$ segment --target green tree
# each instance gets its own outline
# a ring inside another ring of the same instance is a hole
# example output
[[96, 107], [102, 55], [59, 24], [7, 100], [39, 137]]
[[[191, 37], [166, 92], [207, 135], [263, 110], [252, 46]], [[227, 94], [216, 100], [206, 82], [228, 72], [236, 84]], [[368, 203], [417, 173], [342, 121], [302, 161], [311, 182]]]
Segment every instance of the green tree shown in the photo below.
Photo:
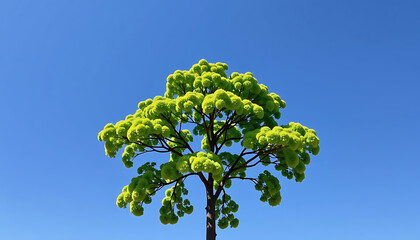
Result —
[[[272, 206], [278, 205], [281, 200], [279, 179], [273, 173], [265, 169], [258, 176], [248, 177], [245, 170], [260, 165], [267, 166], [272, 165], [284, 177], [301, 182], [305, 176], [306, 165], [310, 163], [310, 154], [316, 155], [319, 151], [319, 140], [314, 130], [293, 122], [279, 126], [276, 120], [280, 118], [280, 109], [285, 108], [286, 104], [276, 93], [269, 93], [267, 86], [258, 83], [252, 73], [241, 74], [234, 72], [228, 77], [225, 72], [229, 67], [224, 63], [212, 64], [203, 59], [188, 71], [177, 70], [167, 78], [166, 94], [139, 103], [137, 112], [114, 124], [108, 123], [98, 135], [98, 139], [105, 142], [105, 153], [113, 159], [123, 146], [122, 161], [127, 168], [133, 167], [133, 160], [140, 155], [150, 152], [169, 153], [169, 159], [158, 167], [155, 162], [147, 162], [138, 168], [138, 176], [134, 177], [128, 185], [124, 187], [116, 202], [119, 208], [125, 208], [129, 205], [131, 213], [137, 216], [142, 216], [144, 204], [150, 204], [156, 192], [167, 186], [171, 186], [165, 193], [160, 210], [160, 221], [164, 224], [176, 224], [179, 218], [193, 211], [193, 207], [186, 197], [188, 191], [183, 181], [189, 177], [197, 177], [204, 185], [207, 195], [206, 220], [206, 240], [216, 239], [216, 223], [222, 229], [229, 227], [237, 228], [239, 221], [234, 214], [240, 206], [225, 192], [235, 179], [253, 181], [256, 190], [261, 192], [260, 200]], [[236, 142], [243, 150], [235, 154], [225, 150]], [[194, 138], [202, 137], [200, 150], [196, 150], [191, 146]]]

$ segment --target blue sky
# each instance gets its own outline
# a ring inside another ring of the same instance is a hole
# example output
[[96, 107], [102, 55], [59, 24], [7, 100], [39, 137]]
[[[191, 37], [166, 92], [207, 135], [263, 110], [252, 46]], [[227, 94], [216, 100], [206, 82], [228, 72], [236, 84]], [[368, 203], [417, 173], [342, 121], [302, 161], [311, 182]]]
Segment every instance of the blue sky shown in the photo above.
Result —
[[[230, 66], [229, 72], [252, 72], [260, 82], [286, 100], [288, 106], [282, 113], [281, 124], [293, 121], [316, 129], [320, 138], [321, 153], [309, 164], [306, 181], [299, 183], [281, 179], [283, 199], [281, 205], [273, 208], [259, 201], [259, 195], [248, 182], [238, 182], [228, 191], [240, 205], [238, 215], [240, 222], [238, 229], [218, 230], [218, 239], [257, 239], [264, 237], [275, 239], [382, 239], [420, 239], [420, 214], [419, 143], [420, 33], [420, 3], [416, 1], [210, 1], [20, 1], [2, 0], [0, 4], [0, 147], [1, 151], [0, 180], [0, 239], [10, 240], [31, 239], [205, 239], [204, 190], [195, 178], [186, 181], [195, 208], [194, 213], [183, 218], [174, 226], [162, 226], [157, 218], [162, 193], [157, 195], [142, 217], [134, 217], [127, 209], [121, 210], [115, 204], [116, 196], [135, 174], [135, 169], [126, 169], [119, 159], [110, 159], [105, 156], [102, 143], [96, 141], [97, 134], [106, 123], [118, 121], [136, 110], [138, 102], [164, 93], [166, 77], [177, 69], [186, 70], [203, 57], [211, 62], [225, 62]], [[149, 155], [143, 160], [163, 162], [167, 156]]]

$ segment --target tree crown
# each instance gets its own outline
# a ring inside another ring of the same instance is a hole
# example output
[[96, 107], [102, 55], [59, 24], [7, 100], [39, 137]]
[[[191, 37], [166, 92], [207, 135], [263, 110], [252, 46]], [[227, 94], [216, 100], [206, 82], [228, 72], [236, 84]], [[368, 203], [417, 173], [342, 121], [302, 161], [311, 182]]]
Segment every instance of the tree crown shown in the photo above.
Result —
[[[133, 160], [138, 156], [148, 152], [170, 153], [168, 161], [157, 167], [155, 162], [147, 162], [138, 168], [138, 176], [134, 177], [117, 198], [117, 204], [121, 209], [130, 205], [130, 210], [135, 216], [143, 215], [143, 204], [149, 204], [157, 191], [168, 185], [175, 185], [166, 190], [160, 211], [160, 219], [163, 224], [175, 224], [181, 216], [192, 213], [193, 207], [186, 197], [188, 191], [183, 182], [188, 176], [198, 176], [205, 186], [207, 191], [212, 193], [216, 200], [216, 216], [219, 228], [236, 227], [240, 221], [233, 216], [239, 207], [224, 190], [230, 187], [233, 179], [249, 180], [254, 182], [256, 191], [262, 191], [260, 200], [274, 206], [281, 202], [279, 179], [267, 170], [263, 171], [257, 178], [247, 177], [246, 170], [260, 164], [266, 166], [271, 165], [285, 177], [300, 182], [304, 179], [306, 167], [310, 162], [310, 154], [317, 155], [319, 151], [319, 140], [314, 130], [293, 122], [279, 126], [276, 120], [281, 116], [280, 109], [285, 108], [287, 104], [276, 93], [269, 93], [267, 86], [258, 83], [257, 79], [249, 72], [242, 74], [235, 72], [228, 77], [226, 73], [228, 66], [224, 63], [208, 63], [204, 58], [187, 71], [177, 70], [167, 78], [165, 95], [139, 102], [137, 112], [114, 124], [108, 123], [98, 135], [98, 140], [105, 142], [105, 154], [114, 159], [119, 150], [123, 148], [122, 161], [127, 168], [133, 167]], [[238, 142], [243, 148], [242, 152], [235, 154], [223, 150]], [[194, 140], [193, 135], [202, 137], [200, 151], [194, 151], [190, 144]], [[191, 126], [192, 131], [184, 129], [187, 123]]]

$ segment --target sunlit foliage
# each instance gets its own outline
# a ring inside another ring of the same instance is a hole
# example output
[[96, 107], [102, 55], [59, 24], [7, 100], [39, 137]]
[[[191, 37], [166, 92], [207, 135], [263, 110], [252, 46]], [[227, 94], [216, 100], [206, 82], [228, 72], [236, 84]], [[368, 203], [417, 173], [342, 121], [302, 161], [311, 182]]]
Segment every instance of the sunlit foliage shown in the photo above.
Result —
[[[304, 180], [306, 167], [310, 162], [310, 154], [317, 155], [319, 151], [319, 140], [314, 130], [293, 122], [283, 125], [277, 123], [281, 115], [280, 110], [286, 107], [286, 103], [276, 93], [270, 93], [265, 85], [259, 83], [251, 72], [243, 74], [235, 72], [227, 76], [228, 65], [224, 63], [209, 63], [203, 59], [186, 71], [177, 70], [167, 77], [166, 91], [163, 95], [140, 102], [135, 113], [114, 124], [108, 123], [98, 135], [98, 140], [105, 142], [105, 154], [114, 159], [119, 150], [123, 149], [121, 160], [127, 168], [131, 168], [138, 156], [148, 152], [169, 153], [166, 161], [161, 162], [159, 168], [155, 162], [146, 162], [137, 169], [138, 176], [134, 177], [117, 198], [117, 205], [121, 208], [129, 207], [132, 214], [136, 216], [143, 216], [144, 204], [150, 204], [156, 192], [166, 186], [173, 186], [166, 190], [159, 213], [162, 224], [174, 224], [178, 222], [179, 217], [192, 213], [193, 207], [187, 197], [188, 191], [184, 183], [186, 177], [195, 176], [206, 184], [207, 190], [215, 199], [215, 213], [219, 228], [238, 227], [239, 221], [233, 214], [238, 211], [239, 206], [226, 192], [234, 179], [248, 180], [253, 182], [256, 190], [261, 192], [260, 200], [272, 206], [280, 205], [281, 200], [279, 175], [300, 182]], [[257, 177], [248, 177], [245, 170], [258, 165], [275, 167], [264, 169]], [[230, 153], [228, 147], [235, 143], [240, 144], [243, 148], [242, 152], [235, 154]], [[194, 136], [201, 137], [201, 149], [193, 150], [190, 144], [194, 140]], [[187, 129], [181, 128], [187, 124], [191, 126], [192, 133]]]

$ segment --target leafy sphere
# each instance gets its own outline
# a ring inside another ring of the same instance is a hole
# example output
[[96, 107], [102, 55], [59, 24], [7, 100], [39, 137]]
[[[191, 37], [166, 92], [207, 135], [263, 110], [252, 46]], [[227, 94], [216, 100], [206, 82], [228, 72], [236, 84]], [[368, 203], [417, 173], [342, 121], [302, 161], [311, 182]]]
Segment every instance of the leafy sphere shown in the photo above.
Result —
[[[137, 167], [137, 175], [123, 188], [116, 201], [116, 205], [121, 208], [129, 208], [133, 215], [141, 217], [144, 213], [144, 205], [151, 204], [156, 192], [162, 189], [166, 189], [159, 211], [161, 224], [175, 224], [186, 214], [191, 214], [194, 208], [187, 197], [189, 192], [184, 182], [186, 178], [194, 177], [204, 183], [212, 209], [209, 213], [213, 217], [207, 220], [222, 229], [229, 227], [236, 228], [240, 224], [235, 215], [240, 206], [226, 192], [237, 180], [251, 180], [255, 189], [261, 193], [260, 200], [272, 206], [280, 205], [282, 198], [280, 180], [293, 179], [297, 182], [302, 182], [305, 178], [306, 171], [311, 161], [310, 155], [316, 155], [320, 152], [319, 139], [315, 130], [294, 122], [279, 124], [282, 109], [286, 108], [286, 102], [277, 94], [269, 91], [268, 87], [260, 83], [252, 73], [225, 72], [230, 68], [224, 63], [209, 63], [204, 58], [187, 70], [177, 70], [167, 77], [166, 90], [163, 96], [159, 96], [139, 102], [135, 111], [120, 121], [106, 124], [97, 136], [98, 140], [104, 142], [105, 154], [111, 158], [120, 154], [123, 165], [128, 168]], [[170, 154], [168, 158], [160, 158], [159, 162], [141, 162], [139, 156], [149, 152]], [[247, 169], [259, 166], [259, 176], [247, 176]], [[225, 148], [236, 146], [242, 148], [242, 152], [235, 154]], [[195, 141], [201, 142], [201, 149], [194, 149], [191, 143]]]

